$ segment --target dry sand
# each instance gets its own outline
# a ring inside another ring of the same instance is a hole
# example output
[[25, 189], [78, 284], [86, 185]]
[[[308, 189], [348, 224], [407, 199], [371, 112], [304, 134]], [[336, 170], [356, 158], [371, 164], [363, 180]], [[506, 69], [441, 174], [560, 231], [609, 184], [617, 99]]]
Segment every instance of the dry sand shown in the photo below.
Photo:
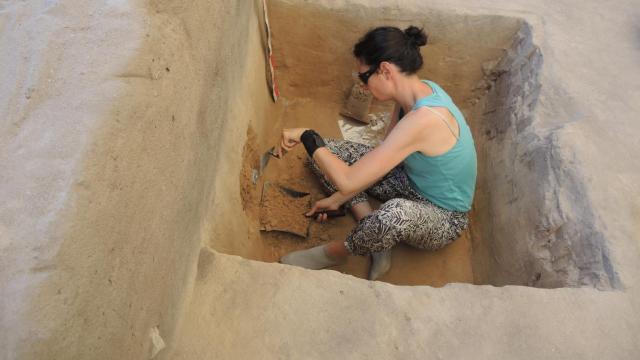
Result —
[[[306, 239], [308, 235], [309, 226], [311, 219], [303, 215], [308, 212], [311, 205], [311, 199], [309, 195], [297, 197], [289, 194], [282, 189], [278, 183], [263, 183], [263, 189], [260, 204], [260, 220], [261, 230], [268, 231], [280, 231], [294, 234]], [[298, 188], [290, 190], [301, 192]]]

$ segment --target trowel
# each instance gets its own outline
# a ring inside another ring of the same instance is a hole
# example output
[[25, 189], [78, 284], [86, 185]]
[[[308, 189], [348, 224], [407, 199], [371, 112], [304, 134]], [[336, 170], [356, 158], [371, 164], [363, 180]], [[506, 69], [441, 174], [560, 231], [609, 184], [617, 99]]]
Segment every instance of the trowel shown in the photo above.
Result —
[[272, 147], [260, 157], [259, 165], [259, 169], [253, 169], [252, 174], [252, 181], [254, 185], [256, 184], [258, 179], [263, 173], [271, 157], [274, 157], [279, 159], [279, 157], [275, 152], [275, 147]]

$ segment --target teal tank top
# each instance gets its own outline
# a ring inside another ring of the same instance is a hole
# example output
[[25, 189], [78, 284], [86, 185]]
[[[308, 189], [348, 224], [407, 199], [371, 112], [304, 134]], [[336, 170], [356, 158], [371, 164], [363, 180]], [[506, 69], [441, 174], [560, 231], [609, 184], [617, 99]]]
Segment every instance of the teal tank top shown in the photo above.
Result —
[[422, 106], [447, 108], [456, 120], [459, 128], [459, 138], [453, 147], [445, 153], [438, 156], [428, 156], [420, 152], [414, 152], [403, 161], [404, 168], [414, 188], [428, 200], [445, 209], [454, 211], [465, 212], [470, 211], [475, 189], [477, 172], [477, 160], [475, 147], [471, 132], [461, 112], [449, 96], [442, 88], [432, 81], [422, 80], [433, 89], [433, 94], [420, 99], [414, 104], [412, 111]]

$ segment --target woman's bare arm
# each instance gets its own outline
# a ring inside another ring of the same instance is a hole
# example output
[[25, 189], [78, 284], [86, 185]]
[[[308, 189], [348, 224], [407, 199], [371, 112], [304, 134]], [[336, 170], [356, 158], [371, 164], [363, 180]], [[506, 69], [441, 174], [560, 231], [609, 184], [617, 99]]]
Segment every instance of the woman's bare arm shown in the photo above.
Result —
[[385, 175], [412, 153], [418, 151], [424, 128], [424, 123], [412, 115], [407, 115], [407, 119], [395, 124], [394, 129], [382, 143], [351, 166], [345, 163], [326, 148], [320, 148], [314, 152], [313, 159], [322, 171], [339, 190], [343, 194], [352, 194], [365, 190]]

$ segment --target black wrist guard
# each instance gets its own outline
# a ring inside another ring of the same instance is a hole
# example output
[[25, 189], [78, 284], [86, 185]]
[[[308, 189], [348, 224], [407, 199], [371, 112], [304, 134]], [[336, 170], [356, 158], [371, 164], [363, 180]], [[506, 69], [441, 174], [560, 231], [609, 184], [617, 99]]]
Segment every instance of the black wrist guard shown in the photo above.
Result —
[[304, 146], [309, 156], [312, 157], [314, 152], [319, 148], [325, 146], [325, 143], [320, 135], [313, 130], [310, 129], [303, 132], [300, 139]]

